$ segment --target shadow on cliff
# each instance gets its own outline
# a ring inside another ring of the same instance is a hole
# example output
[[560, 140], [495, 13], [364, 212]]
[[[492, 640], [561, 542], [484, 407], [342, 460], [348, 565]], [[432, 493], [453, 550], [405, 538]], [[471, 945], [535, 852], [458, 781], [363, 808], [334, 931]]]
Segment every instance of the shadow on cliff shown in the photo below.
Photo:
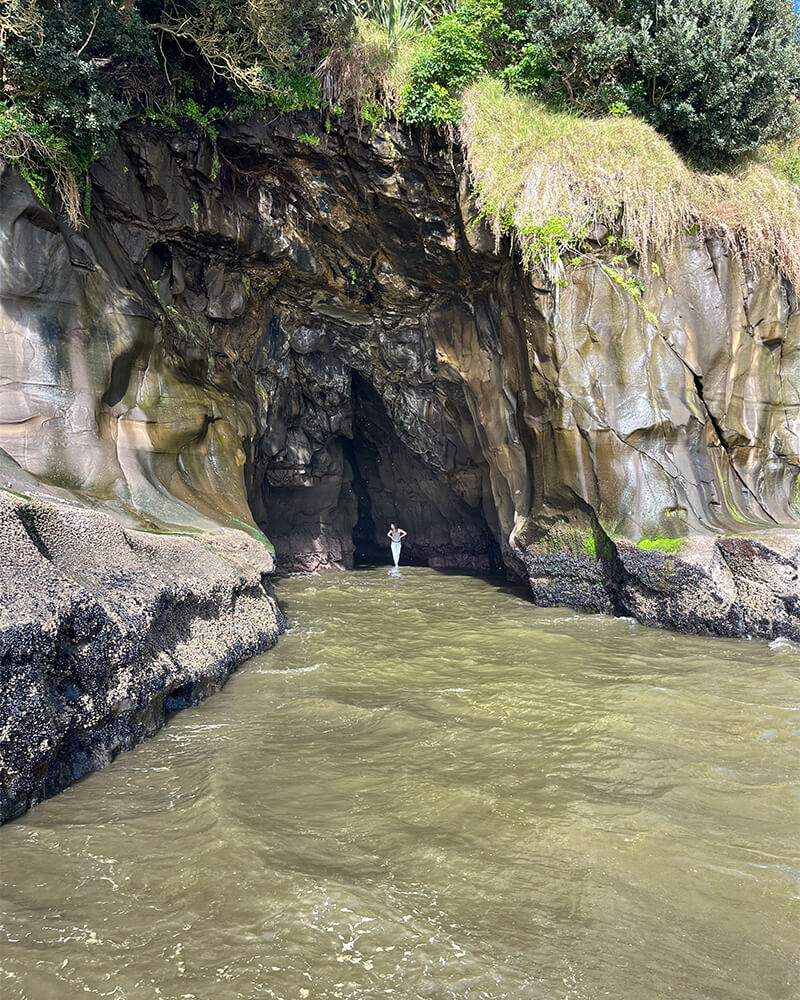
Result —
[[349, 374], [350, 435], [343, 434], [325, 443], [326, 460], [313, 461], [302, 477], [295, 475], [285, 486], [273, 472], [264, 505], [269, 514], [265, 529], [275, 546], [280, 567], [286, 571], [314, 571], [319, 569], [390, 565], [391, 559], [386, 532], [393, 521], [409, 533], [403, 545], [404, 564], [492, 575], [505, 573], [498, 541], [484, 514], [486, 470], [469, 463], [463, 442], [454, 440], [447, 452], [450, 462], [430, 462], [430, 456], [420, 457], [404, 441], [375, 388], [354, 369]]

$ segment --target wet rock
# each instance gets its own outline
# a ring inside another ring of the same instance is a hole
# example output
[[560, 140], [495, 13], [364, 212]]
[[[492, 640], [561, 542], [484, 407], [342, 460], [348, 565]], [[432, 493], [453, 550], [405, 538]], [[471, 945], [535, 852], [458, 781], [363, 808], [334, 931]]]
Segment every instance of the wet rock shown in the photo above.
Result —
[[[221, 130], [219, 174], [202, 136], [167, 136], [142, 125], [125, 133], [109, 159], [93, 167], [93, 218], [80, 235], [43, 208], [13, 170], [2, 171], [0, 391], [0, 444], [30, 476], [19, 492], [32, 498], [44, 482], [62, 504], [89, 504], [132, 538], [144, 528], [218, 538], [220, 531], [266, 529], [285, 568], [316, 569], [387, 557], [386, 522], [396, 520], [409, 530], [406, 557], [433, 565], [505, 570], [529, 580], [536, 601], [635, 616], [647, 624], [719, 634], [798, 637], [800, 489], [800, 316], [796, 291], [768, 270], [755, 270], [713, 240], [688, 235], [669, 258], [638, 267], [645, 294], [640, 304], [594, 262], [569, 270], [564, 288], [527, 273], [477, 223], [459, 153], [433, 138], [425, 148], [401, 130], [360, 131], [344, 115], [318, 149], [298, 150], [293, 135], [302, 122], [255, 120]], [[60, 596], [49, 632], [17, 608], [12, 663], [51, 661], [69, 648], [70, 674], [59, 698], [74, 713], [85, 691], [126, 630], [106, 607], [120, 592], [139, 593], [139, 572], [117, 548], [95, 590], [71, 579], [70, 566], [89, 567], [93, 537], [76, 529], [74, 544], [59, 554]], [[231, 600], [233, 583], [200, 592], [179, 559], [163, 587], [154, 583], [130, 621], [203, 620]], [[132, 741], [151, 727], [157, 697], [173, 698], [173, 668], [153, 654], [147, 698], [119, 711]], [[4, 544], [52, 566], [52, 531], [32, 540], [48, 518], [38, 513], [27, 532], [24, 506], [7, 517]], [[46, 731], [50, 700], [44, 679], [28, 685], [10, 671], [11, 706], [26, 704]], [[32, 602], [53, 602], [53, 584], [40, 574], [28, 583]], [[206, 662], [247, 654], [228, 635]]]
[[[272, 646], [283, 629], [283, 618], [266, 582], [275, 567], [272, 554], [263, 543], [233, 528], [191, 535], [147, 532], [123, 527], [116, 518], [68, 495], [30, 482], [28, 477], [17, 475], [17, 486], [27, 487], [29, 496], [0, 489], [0, 736], [0, 823], [12, 818], [157, 731], [167, 713], [197, 702], [220, 686], [240, 661]], [[14, 476], [13, 462], [3, 458], [2, 474]]]

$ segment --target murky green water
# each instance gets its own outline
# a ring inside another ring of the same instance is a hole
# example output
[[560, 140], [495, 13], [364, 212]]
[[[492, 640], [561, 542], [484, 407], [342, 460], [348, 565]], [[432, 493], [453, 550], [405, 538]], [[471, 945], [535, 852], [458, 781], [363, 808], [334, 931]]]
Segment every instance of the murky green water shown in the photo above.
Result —
[[724, 642], [663, 634], [626, 622], [539, 609], [485, 581], [411, 568], [396, 579], [383, 570], [284, 581], [278, 589], [294, 628], [276, 650], [247, 664], [211, 701], [175, 717], [158, 737], [0, 831], [3, 873], [0, 995], [6, 1000], [69, 1000], [80, 997], [145, 998], [498, 998], [548, 1000], [751, 1000], [800, 997], [800, 654], [787, 643]]

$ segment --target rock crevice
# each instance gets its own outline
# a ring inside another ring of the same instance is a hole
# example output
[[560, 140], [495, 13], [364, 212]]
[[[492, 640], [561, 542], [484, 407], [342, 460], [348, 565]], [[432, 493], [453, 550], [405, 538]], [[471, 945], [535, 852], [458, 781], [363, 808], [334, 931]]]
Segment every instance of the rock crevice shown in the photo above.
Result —
[[[92, 656], [103, 699], [116, 687], [110, 637], [155, 630], [148, 650], [126, 640], [130, 663], [159, 663], [158, 643], [182, 646], [165, 635], [170, 615], [193, 632], [220, 630], [199, 674], [187, 678], [184, 652], [167, 653], [147, 704], [181, 702], [278, 634], [279, 614], [260, 580], [275, 569], [264, 530], [285, 569], [315, 569], [386, 557], [385, 526], [394, 519], [409, 530], [407, 557], [434, 565], [504, 572], [528, 580], [536, 601], [634, 616], [647, 624], [725, 635], [800, 638], [800, 316], [796, 291], [771, 270], [754, 270], [715, 241], [688, 234], [670, 257], [640, 269], [644, 302], [636, 301], [595, 262], [569, 269], [562, 288], [531, 274], [477, 222], [459, 150], [432, 139], [425, 149], [409, 134], [387, 125], [368, 133], [344, 114], [313, 147], [296, 137], [318, 129], [313, 115], [251, 121], [220, 130], [218, 172], [206, 138], [140, 126], [124, 131], [110, 158], [92, 167], [93, 211], [79, 234], [42, 207], [19, 175], [2, 168], [0, 392], [0, 447], [12, 458], [14, 489], [5, 491], [8, 559], [26, 551], [39, 573], [6, 601], [9, 677], [46, 665], [54, 676]], [[107, 552], [78, 531], [57, 567], [43, 523], [70, 522], [75, 509], [82, 524], [116, 524], [121, 535]], [[176, 553], [160, 584], [148, 576], [147, 561], [164, 557]], [[25, 647], [35, 617], [27, 601], [50, 625]], [[55, 642], [61, 623], [75, 638], [72, 651]], [[44, 793], [29, 775], [25, 801]], [[212, 551], [214, 571], [195, 568]], [[37, 673], [37, 699], [51, 681]], [[109, 717], [96, 707], [89, 729]], [[122, 623], [128, 599], [142, 602]], [[75, 707], [61, 692], [65, 720]]]

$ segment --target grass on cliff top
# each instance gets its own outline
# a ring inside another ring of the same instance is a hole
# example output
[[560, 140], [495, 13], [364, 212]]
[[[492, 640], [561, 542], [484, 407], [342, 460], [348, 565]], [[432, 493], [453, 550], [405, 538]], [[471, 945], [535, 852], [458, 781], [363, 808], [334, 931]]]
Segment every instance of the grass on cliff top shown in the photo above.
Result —
[[481, 214], [490, 222], [497, 237], [508, 232], [519, 245], [526, 263], [541, 265], [552, 274], [557, 265], [597, 223], [619, 232], [645, 260], [669, 249], [686, 231], [720, 235], [731, 248], [756, 264], [775, 265], [796, 287], [800, 287], [800, 191], [792, 180], [797, 171], [797, 150], [774, 147], [729, 172], [705, 173], [692, 169], [651, 126], [632, 116], [591, 119], [545, 109], [533, 99], [508, 92], [500, 81], [485, 76], [463, 94], [464, 111], [460, 131]]
[[[690, 233], [721, 236], [730, 249], [756, 265], [774, 266], [800, 288], [800, 142], [767, 145], [759, 154], [729, 171], [705, 173], [689, 166], [662, 135], [634, 115], [588, 118], [547, 108], [532, 98], [509, 92], [500, 81], [487, 75], [464, 91], [460, 133], [479, 211], [498, 236], [511, 235], [527, 264], [542, 267], [552, 278], [599, 224], [621, 237], [621, 249], [636, 252], [644, 261], [671, 251], [676, 240]], [[353, 103], [364, 119], [375, 124], [377, 108], [380, 114], [399, 118], [409, 69], [425, 36], [411, 34], [392, 45], [380, 25], [364, 18], [357, 23], [356, 42], [347, 50], [334, 52], [323, 76], [329, 98]]]

